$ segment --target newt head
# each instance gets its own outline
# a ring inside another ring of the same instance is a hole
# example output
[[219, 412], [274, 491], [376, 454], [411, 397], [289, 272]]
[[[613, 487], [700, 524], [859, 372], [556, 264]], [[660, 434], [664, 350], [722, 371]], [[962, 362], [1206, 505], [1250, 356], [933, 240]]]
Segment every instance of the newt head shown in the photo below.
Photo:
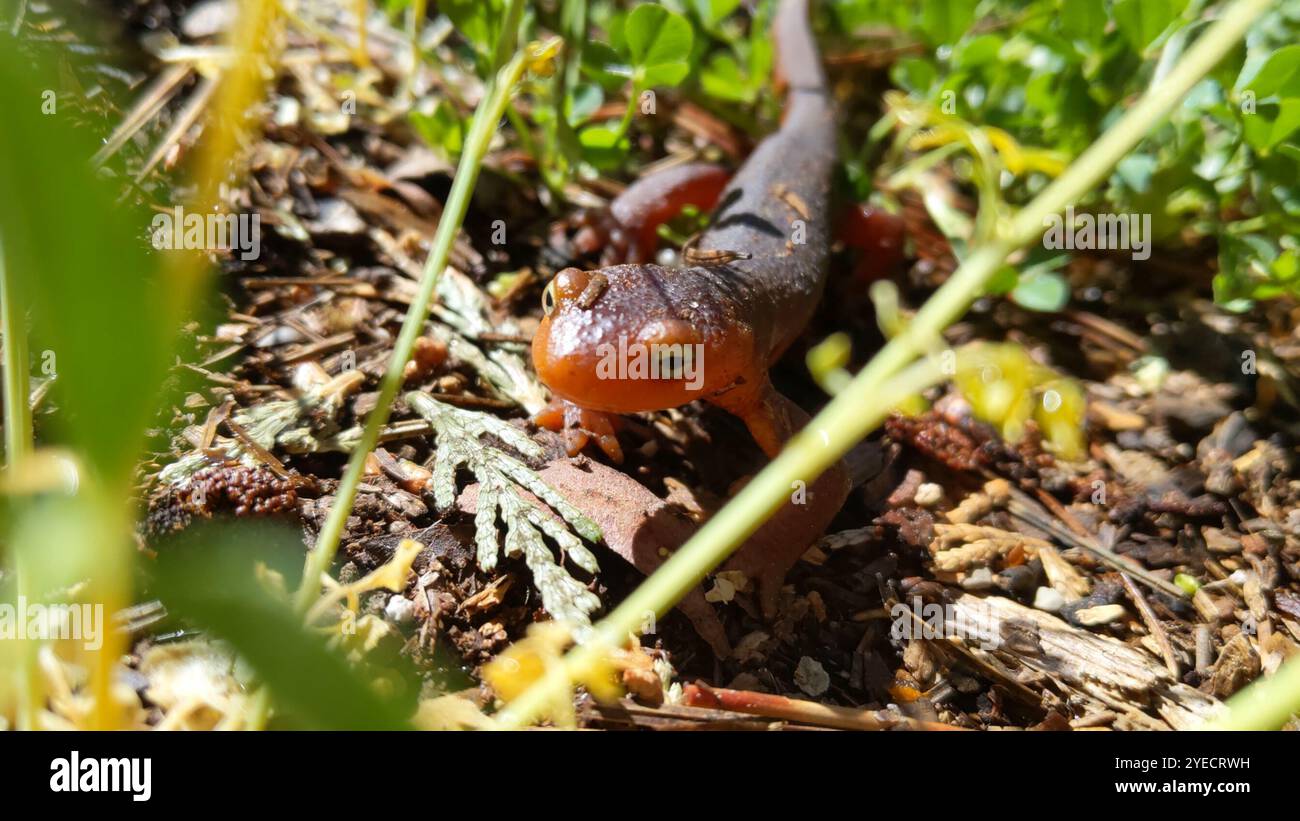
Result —
[[696, 271], [667, 269], [656, 265], [620, 265], [589, 272], [573, 268], [561, 270], [547, 286], [543, 296], [544, 315], [531, 346], [538, 375], [557, 397], [586, 408], [613, 413], [630, 413], [671, 408], [711, 396], [733, 384], [743, 373], [752, 372], [753, 342], [748, 325], [739, 321], [730, 301]]

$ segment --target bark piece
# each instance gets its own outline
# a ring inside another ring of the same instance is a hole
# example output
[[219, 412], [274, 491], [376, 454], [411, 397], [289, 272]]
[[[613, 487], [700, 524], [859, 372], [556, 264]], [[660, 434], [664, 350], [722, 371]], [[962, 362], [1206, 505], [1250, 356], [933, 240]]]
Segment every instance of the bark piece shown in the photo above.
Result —
[[[1221, 710], [1219, 701], [1173, 679], [1161, 661], [1121, 641], [1076, 628], [1061, 619], [1001, 597], [980, 598], [966, 594], [954, 600], [952, 619], [960, 641], [972, 652], [986, 652], [1052, 678], [1066, 686], [1134, 718], [1142, 725], [1178, 729], [1194, 728]], [[992, 636], [1000, 639], [991, 650], [978, 650]], [[1033, 634], [1035, 641], [1007, 638]], [[1158, 716], [1161, 721], [1152, 722], [1151, 715]]]

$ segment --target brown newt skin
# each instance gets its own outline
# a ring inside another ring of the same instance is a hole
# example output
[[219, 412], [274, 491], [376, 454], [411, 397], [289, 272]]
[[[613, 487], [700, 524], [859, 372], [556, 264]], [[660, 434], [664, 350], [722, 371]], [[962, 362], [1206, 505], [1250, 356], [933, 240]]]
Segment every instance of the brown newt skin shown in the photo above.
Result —
[[693, 162], [675, 166], [639, 179], [612, 201], [603, 224], [585, 227], [575, 238], [574, 246], [580, 253], [592, 253], [604, 246], [606, 250], [616, 252], [621, 262], [643, 263], [651, 260], [658, 246], [658, 226], [670, 220], [689, 206], [708, 211], [714, 207], [730, 176], [729, 171], [721, 166], [709, 163]]
[[[808, 417], [773, 389], [767, 371], [807, 325], [823, 293], [830, 242], [829, 191], [835, 156], [835, 116], [808, 19], [807, 0], [782, 0], [773, 23], [781, 75], [788, 88], [782, 127], [761, 142], [723, 191], [708, 230], [695, 242], [685, 267], [668, 268], [653, 264], [616, 265], [589, 272], [571, 268], [558, 272], [544, 295], [544, 315], [532, 345], [537, 374], [557, 397], [584, 410], [565, 410], [565, 420], [594, 427], [603, 447], [613, 435], [592, 412], [623, 414], [672, 408], [697, 400], [707, 401], [739, 416], [770, 458]], [[765, 546], [760, 555], [743, 547], [729, 565], [758, 579], [764, 612], [773, 613], [783, 575], [841, 506], [849, 487], [845, 470], [832, 469], [808, 489], [808, 502], [777, 514], [792, 519], [791, 539], [786, 547]], [[649, 379], [610, 370], [611, 355], [625, 359], [637, 354], [658, 358], [671, 372]], [[666, 218], [661, 207], [635, 209], [654, 219]], [[681, 352], [690, 349], [695, 359], [684, 364]], [[557, 421], [552, 413], [539, 418], [539, 423]]]

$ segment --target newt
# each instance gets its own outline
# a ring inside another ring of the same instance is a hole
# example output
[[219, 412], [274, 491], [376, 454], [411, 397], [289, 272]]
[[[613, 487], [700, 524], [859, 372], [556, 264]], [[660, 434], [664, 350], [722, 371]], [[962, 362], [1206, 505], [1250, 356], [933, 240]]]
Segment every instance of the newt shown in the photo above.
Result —
[[[767, 371], [804, 330], [820, 301], [825, 284], [831, 237], [829, 192], [836, 158], [836, 116], [808, 16], [808, 0], [781, 0], [773, 22], [779, 75], [787, 92], [781, 126], [761, 141], [720, 194], [708, 228], [690, 244], [679, 268], [643, 262], [608, 266], [592, 272], [569, 267], [557, 273], [544, 290], [542, 319], [531, 347], [537, 374], [563, 406], [540, 413], [535, 421], [548, 428], [565, 428], [570, 454], [576, 454], [590, 434], [616, 462], [620, 458], [613, 415], [669, 409], [701, 399], [740, 417], [764, 453], [773, 458], [808, 416], [774, 389]], [[785, 574], [839, 508], [849, 492], [848, 472], [841, 466], [830, 470], [811, 486], [800, 510], [778, 512], [792, 523], [785, 545], [765, 544], [761, 551], [742, 546], [729, 565], [757, 579], [764, 611], [771, 615]], [[687, 200], [697, 202], [718, 180], [716, 167], [700, 164], [671, 180], [637, 183], [615, 202], [615, 217], [644, 244], [653, 234], [651, 229]]]

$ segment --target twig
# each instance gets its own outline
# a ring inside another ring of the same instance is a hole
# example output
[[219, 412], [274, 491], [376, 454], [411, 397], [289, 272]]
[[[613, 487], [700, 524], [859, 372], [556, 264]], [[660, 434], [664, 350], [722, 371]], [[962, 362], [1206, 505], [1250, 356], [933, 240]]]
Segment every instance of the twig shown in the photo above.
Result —
[[1120, 573], [1122, 582], [1129, 597], [1135, 605], [1148, 630], [1159, 646], [1167, 668], [1174, 679], [1179, 679], [1181, 674], [1180, 666], [1166, 630], [1160, 623], [1150, 605], [1128, 573]]
[[1115, 639], [1075, 627], [1058, 617], [999, 596], [977, 597], [964, 593], [949, 603], [953, 611], [946, 621], [971, 652], [1009, 660], [1023, 676], [1026, 670], [1049, 677], [1052, 681], [1097, 700], [1131, 718], [1143, 727], [1182, 729], [1193, 728], [1222, 709], [1219, 701], [1175, 679], [1150, 653]]
[[224, 421], [227, 427], [234, 435], [241, 445], [247, 449], [256, 459], [264, 464], [279, 477], [283, 479], [289, 477], [288, 472], [278, 458], [273, 455], [270, 451], [263, 447], [239, 424], [232, 418], [227, 417]]
[[92, 165], [101, 165], [127, 142], [140, 128], [157, 114], [191, 73], [193, 69], [190, 65], [171, 65], [153, 82], [149, 85], [120, 124], [114, 130], [110, 137], [92, 159]]
[[1098, 543], [1094, 537], [1085, 530], [1082, 534], [1078, 534], [1042, 512], [1041, 508], [1031, 497], [1013, 488], [1008, 509], [1011, 514], [1033, 526], [1048, 532], [1061, 541], [1085, 550], [1118, 571], [1129, 573], [1157, 591], [1168, 594], [1177, 599], [1184, 599], [1189, 596], [1183, 589], [1139, 566], [1126, 560]]
[[218, 80], [213, 77], [204, 77], [157, 146], [135, 177], [135, 182], [140, 183], [164, 157], [169, 149], [183, 138], [184, 134], [198, 119], [211, 99], [217, 87]]
[[878, 731], [883, 730], [900, 730], [961, 731], [962, 728], [940, 722], [926, 721], [896, 714], [883, 710], [867, 710], [831, 705], [765, 693], [712, 687], [699, 683], [686, 685], [683, 689], [684, 701], [689, 706], [710, 708], [848, 730]]
[[213, 408], [209, 413], [205, 422], [201, 438], [197, 446], [197, 450], [206, 451], [212, 447], [218, 426], [227, 419], [235, 404], [233, 398], [227, 397], [220, 406]]

